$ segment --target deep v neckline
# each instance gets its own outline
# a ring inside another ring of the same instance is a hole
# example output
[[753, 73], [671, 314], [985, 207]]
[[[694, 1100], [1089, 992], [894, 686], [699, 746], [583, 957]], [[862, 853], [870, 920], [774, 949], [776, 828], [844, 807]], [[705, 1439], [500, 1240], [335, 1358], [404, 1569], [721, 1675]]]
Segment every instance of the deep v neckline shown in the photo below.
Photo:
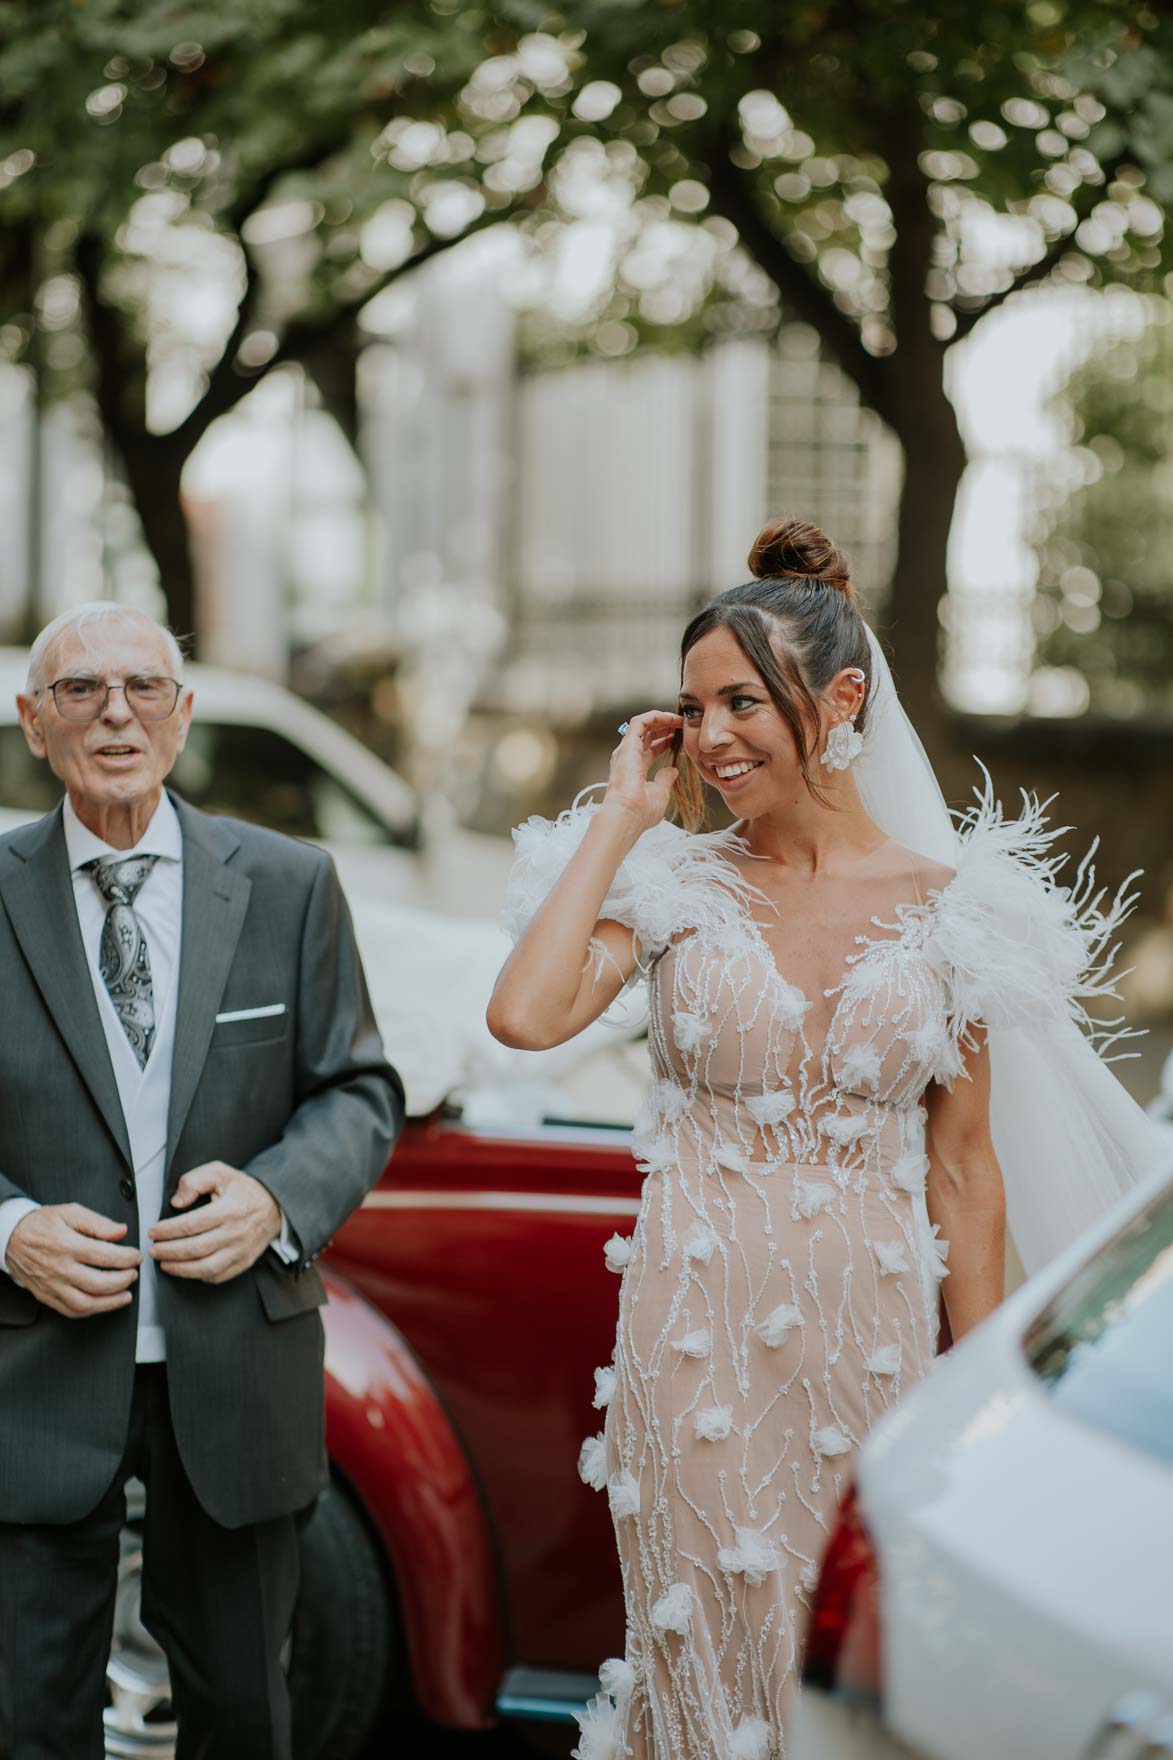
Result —
[[[953, 882], [952, 878], [943, 888], [927, 888], [926, 897], [908, 902], [897, 902], [890, 907], [896, 923], [885, 922], [879, 912], [870, 913], [865, 921], [870, 928], [889, 930], [885, 934], [871, 935], [861, 931], [849, 937], [855, 951], [846, 955], [840, 966], [836, 982], [820, 992], [825, 999], [840, 994], [850, 985], [853, 972], [877, 949], [885, 946], [900, 947], [906, 944], [910, 927], [914, 919], [922, 922], [938, 908], [941, 897]], [[735, 894], [737, 904], [754, 938], [759, 944], [777, 981], [809, 1006], [815, 999], [788, 975], [763, 926], [753, 914], [752, 901], [758, 898], [774, 911], [780, 922], [785, 920], [781, 905], [752, 883], [739, 864], [729, 856], [730, 864], [748, 887], [748, 895]], [[895, 844], [894, 838], [886, 837], [869, 855]], [[768, 859], [750, 855], [751, 861]]]

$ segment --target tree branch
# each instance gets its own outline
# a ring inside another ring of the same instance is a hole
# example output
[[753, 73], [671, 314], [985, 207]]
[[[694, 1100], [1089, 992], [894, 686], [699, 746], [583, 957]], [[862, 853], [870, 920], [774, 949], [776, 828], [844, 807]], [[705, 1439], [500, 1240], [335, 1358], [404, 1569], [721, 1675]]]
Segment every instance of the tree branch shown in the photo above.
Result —
[[207, 388], [203, 396], [179, 425], [166, 437], [179, 441], [186, 453], [190, 453], [211, 424], [234, 407], [263, 374], [247, 377], [235, 366], [240, 347], [254, 325], [259, 297], [258, 281], [248, 253], [244, 251], [246, 283], [233, 327], [221, 355], [208, 375]]
[[[1019, 271], [1005, 288], [992, 294], [977, 307], [952, 306], [957, 322], [954, 340], [959, 340], [968, 335], [980, 319], [1003, 304], [1006, 299], [1028, 287], [1048, 279], [1068, 252], [1074, 248], [1074, 232], [1090, 210], [1102, 197], [1102, 185], [1084, 183], [1079, 193], [1084, 197], [1082, 204], [1075, 204], [1076, 222], [1071, 231], [1052, 241], [1041, 258]], [[1126, 159], [1119, 158], [1104, 167], [1104, 187], [1114, 181]]]
[[813, 326], [839, 366], [857, 387], [864, 402], [885, 417], [888, 406], [889, 369], [883, 360], [866, 352], [856, 325], [835, 305], [832, 297], [794, 256], [763, 218], [754, 198], [749, 176], [736, 168], [729, 156], [730, 138], [713, 138], [708, 156], [712, 205], [734, 225], [745, 248], [773, 282], [783, 300], [799, 318]]
[[305, 317], [287, 326], [277, 351], [265, 367], [265, 371], [289, 361], [298, 360], [358, 314], [361, 309], [404, 274], [411, 272], [492, 225], [506, 222], [513, 212], [512, 208], [508, 210], [486, 210], [457, 236], [450, 238], [432, 238], [401, 265], [389, 270], [351, 298], [320, 314]]
[[1073, 246], [1072, 234], [1067, 234], [1052, 242], [1042, 258], [1020, 271], [1005, 288], [994, 293], [977, 306], [962, 308], [955, 304], [951, 307], [956, 319], [956, 329], [952, 341], [960, 340], [969, 335], [981, 318], [1001, 306], [1005, 300], [1029, 286], [1047, 279]]
[[227, 413], [274, 368], [301, 359], [351, 322], [365, 305], [401, 277], [481, 231], [508, 218], [512, 210], [488, 209], [454, 238], [432, 238], [399, 266], [392, 268], [349, 298], [288, 325], [273, 356], [254, 372], [242, 371], [236, 364], [237, 351], [252, 326], [258, 287], [252, 273], [231, 335], [218, 362], [209, 375], [208, 390], [181, 424], [165, 438], [179, 443], [188, 454], [215, 420]]
[[[285, 156], [268, 165], [250, 181], [246, 182], [224, 214], [225, 225], [238, 235], [250, 216], [267, 201], [277, 184], [285, 177], [320, 166], [325, 159], [342, 149], [352, 140], [358, 112], [348, 112], [345, 116], [337, 118], [337, 127], [300, 137]], [[371, 106], [372, 119], [378, 121], [392, 109], [389, 105]]]

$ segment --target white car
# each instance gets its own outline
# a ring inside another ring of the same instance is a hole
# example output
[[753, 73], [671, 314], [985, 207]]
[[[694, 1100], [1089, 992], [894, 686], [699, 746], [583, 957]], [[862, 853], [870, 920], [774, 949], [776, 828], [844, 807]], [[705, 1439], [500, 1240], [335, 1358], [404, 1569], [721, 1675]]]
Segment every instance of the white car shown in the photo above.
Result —
[[811, 1618], [791, 1760], [1150, 1760], [1173, 1755], [1173, 1175], [1166, 1173], [1131, 1195], [1073, 1249], [1032, 1279], [952, 1353], [878, 1426], [861, 1453], [856, 1481], [828, 1550]]

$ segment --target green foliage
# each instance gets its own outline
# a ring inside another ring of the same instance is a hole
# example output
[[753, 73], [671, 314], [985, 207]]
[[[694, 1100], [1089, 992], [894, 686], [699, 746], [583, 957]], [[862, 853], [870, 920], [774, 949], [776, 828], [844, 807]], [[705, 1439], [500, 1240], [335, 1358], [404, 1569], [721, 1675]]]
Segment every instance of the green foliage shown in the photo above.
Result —
[[[447, 140], [461, 91], [490, 54], [499, 26], [469, 29], [471, 16], [409, 5], [384, 12], [358, 0], [336, 0], [329, 8], [299, 0], [250, 0], [249, 6], [115, 0], [47, 0], [33, 14], [10, 4], [0, 10], [0, 293], [3, 302], [0, 344], [11, 359], [36, 346], [37, 286], [74, 271], [82, 238], [97, 246], [100, 289], [144, 340], [155, 258], [169, 228], [213, 231], [241, 252], [240, 281], [250, 327], [303, 314], [348, 317], [397, 265], [389, 246], [362, 253], [361, 225], [389, 200], [407, 204], [398, 251], [405, 260], [490, 210], [507, 211], [516, 192], [485, 189], [473, 155], [406, 162], [394, 149], [394, 129], [440, 117], [437, 140]], [[298, 252], [242, 249], [242, 235], [256, 209], [291, 192], [302, 202]], [[464, 186], [468, 199], [443, 215], [434, 205], [444, 183]]]
[[868, 0], [786, 6], [759, 0], [730, 9], [719, 0], [634, 7], [621, 0], [583, 0], [566, 8], [566, 22], [585, 31], [578, 82], [608, 82], [614, 106], [591, 132], [635, 149], [642, 168], [641, 199], [664, 198], [678, 210], [696, 212], [694, 182], [708, 189], [708, 212], [730, 215], [745, 238], [752, 217], [786, 253], [773, 267], [784, 296], [791, 262], [803, 268], [836, 311], [857, 326], [865, 352], [883, 357], [900, 343], [897, 306], [944, 344], [1017, 286], [1045, 271], [1075, 282], [1155, 286], [1168, 264], [1162, 203], [1173, 193], [1173, 24], [1154, 7], [1121, 4], [944, 0], [930, 6]]
[[[599, 326], [625, 326], [627, 348], [649, 338], [694, 343], [708, 332], [771, 324], [797, 273], [825, 304], [828, 328], [852, 326], [866, 355], [890, 354], [914, 311], [942, 345], [1015, 287], [1047, 271], [1073, 281], [1154, 287], [1167, 266], [1163, 203], [1173, 192], [1173, 27], [1161, 11], [1117, 0], [940, 0], [932, 6], [882, 0], [749, 1], [732, 10], [721, 0], [571, 0], [558, 16], [520, 0], [474, 10], [442, 0], [387, 9], [366, 1], [252, 0], [248, 6], [152, 0], [48, 0], [33, 14], [9, 1], [0, 13], [0, 222], [29, 247], [0, 263], [7, 312], [26, 316], [2, 335], [10, 354], [29, 344], [36, 277], [68, 271], [76, 237], [95, 233], [114, 268], [126, 246], [126, 218], [145, 194], [172, 196], [169, 224], [205, 224], [237, 242], [252, 210], [280, 192], [310, 204], [298, 260], [252, 252], [257, 280], [271, 267], [282, 284], [268, 302], [282, 322], [297, 310], [349, 313], [393, 271], [396, 209], [364, 252], [362, 226], [388, 202], [411, 205], [404, 255], [443, 236], [480, 216], [521, 219], [538, 254], [567, 214], [556, 167], [594, 145], [631, 196], [614, 282], [579, 323], [579, 341], [592, 346]], [[646, 265], [648, 228], [708, 226], [707, 257], [672, 298]], [[510, 179], [502, 174], [520, 121], [548, 122], [546, 146]], [[575, 345], [575, 327], [534, 317], [533, 334], [544, 351]], [[731, 252], [739, 234], [759, 266], [757, 280]], [[144, 278], [120, 280], [130, 310], [144, 298]], [[411, 122], [433, 124], [433, 138], [403, 136]]]
[[1069, 377], [1056, 396], [1056, 408], [1073, 442], [1063, 479], [1045, 496], [1035, 540], [1039, 564], [1038, 658], [1042, 665], [1075, 669], [1087, 682], [1091, 710], [1114, 715], [1173, 713], [1173, 411], [1173, 308], [1153, 300], [1149, 320], [1139, 333], [1101, 347]]
[[[104, 423], [140, 485], [152, 467], [150, 427], [176, 435], [164, 457], [171, 481], [206, 427], [277, 361], [353, 349], [357, 314], [397, 274], [485, 224], [515, 224], [532, 270], [528, 335], [539, 359], [583, 349], [619, 355], [647, 341], [694, 347], [710, 335], [774, 327], [783, 307], [804, 319], [906, 446], [909, 492], [948, 500], [963, 458], [943, 386], [944, 348], [1011, 293], [1043, 279], [1160, 292], [1169, 266], [1165, 204], [1173, 200], [1173, 21], [1163, 7], [1126, 0], [738, 0], [565, 0], [556, 13], [538, 0], [382, 0], [45, 0], [35, 9], [0, 0], [0, 357], [31, 360], [45, 389], [92, 383]], [[566, 223], [602, 215], [613, 241], [613, 272], [593, 300], [568, 315], [547, 301]], [[897, 576], [934, 601], [943, 586], [945, 519], [934, 519], [934, 552], [902, 560]], [[223, 316], [184, 333], [174, 289], [201, 276]]]

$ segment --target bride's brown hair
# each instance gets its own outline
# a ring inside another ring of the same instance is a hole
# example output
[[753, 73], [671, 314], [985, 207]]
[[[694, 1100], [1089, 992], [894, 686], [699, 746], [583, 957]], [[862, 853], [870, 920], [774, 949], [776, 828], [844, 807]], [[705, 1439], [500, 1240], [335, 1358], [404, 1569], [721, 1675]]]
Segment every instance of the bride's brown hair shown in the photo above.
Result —
[[[856, 721], [857, 731], [864, 732], [871, 679], [870, 650], [846, 555], [816, 526], [800, 519], [782, 518], [767, 522], [754, 542], [747, 560], [754, 580], [720, 593], [686, 626], [681, 643], [681, 668], [694, 644], [718, 628], [728, 628], [763, 681], [774, 704], [792, 732], [806, 786], [817, 799], [826, 800], [811, 770], [819, 728], [818, 696], [843, 668], [858, 668], [865, 676], [865, 698]], [[704, 790], [697, 770], [681, 751], [673, 801], [676, 815], [689, 830], [697, 830], [704, 821]]]

